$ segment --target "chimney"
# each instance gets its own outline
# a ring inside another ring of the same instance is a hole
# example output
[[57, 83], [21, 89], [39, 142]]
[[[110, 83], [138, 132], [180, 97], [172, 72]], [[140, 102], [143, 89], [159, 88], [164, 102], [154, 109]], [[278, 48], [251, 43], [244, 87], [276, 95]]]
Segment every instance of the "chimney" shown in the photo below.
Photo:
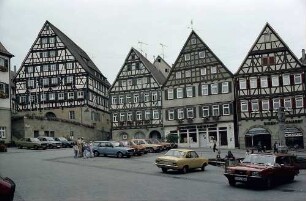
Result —
[[155, 62], [155, 55], [153, 55], [153, 58]]
[[302, 62], [305, 63], [306, 63], [305, 56], [305, 49], [302, 49]]
[[16, 65], [14, 65], [14, 73], [16, 73]]

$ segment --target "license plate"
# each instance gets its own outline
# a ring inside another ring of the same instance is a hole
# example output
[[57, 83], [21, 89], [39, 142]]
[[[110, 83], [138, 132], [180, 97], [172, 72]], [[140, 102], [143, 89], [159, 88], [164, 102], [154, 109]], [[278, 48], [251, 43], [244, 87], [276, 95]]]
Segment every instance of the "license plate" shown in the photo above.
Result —
[[237, 181], [247, 181], [247, 178], [245, 177], [235, 177], [234, 179]]

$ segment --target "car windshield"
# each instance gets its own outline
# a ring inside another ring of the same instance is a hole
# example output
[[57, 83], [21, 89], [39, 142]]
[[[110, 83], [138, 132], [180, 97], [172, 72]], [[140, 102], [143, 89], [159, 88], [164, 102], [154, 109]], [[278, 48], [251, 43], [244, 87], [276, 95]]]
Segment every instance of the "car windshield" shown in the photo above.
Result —
[[31, 138], [31, 141], [34, 142], [39, 142], [39, 139], [35, 138]]
[[44, 137], [48, 140], [46, 141], [53, 141], [55, 140], [51, 137]]
[[274, 165], [275, 161], [275, 157], [271, 155], [264, 155], [253, 154], [246, 156], [246, 158], [241, 162], [245, 164], [248, 163], [255, 164], [270, 165]]
[[122, 145], [118, 142], [112, 142], [112, 145], [115, 147], [122, 147]]
[[167, 156], [171, 156], [181, 158], [184, 156], [185, 152], [177, 150], [170, 150], [164, 155]]
[[66, 138], [62, 137], [58, 137], [59, 140], [64, 141], [68, 141]]

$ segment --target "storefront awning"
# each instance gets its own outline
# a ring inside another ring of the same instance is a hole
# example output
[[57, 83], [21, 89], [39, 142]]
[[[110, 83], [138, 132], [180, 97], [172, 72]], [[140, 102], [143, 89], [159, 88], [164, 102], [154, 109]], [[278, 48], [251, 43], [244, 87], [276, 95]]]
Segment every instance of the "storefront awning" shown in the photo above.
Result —
[[266, 129], [262, 128], [253, 128], [249, 130], [245, 135], [245, 136], [249, 136], [264, 135], [270, 135], [270, 134]]

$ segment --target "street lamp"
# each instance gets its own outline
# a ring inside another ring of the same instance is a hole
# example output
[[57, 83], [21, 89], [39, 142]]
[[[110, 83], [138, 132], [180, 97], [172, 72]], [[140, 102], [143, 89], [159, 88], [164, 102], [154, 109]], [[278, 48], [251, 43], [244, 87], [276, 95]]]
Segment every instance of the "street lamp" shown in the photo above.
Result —
[[278, 112], [278, 121], [279, 129], [278, 136], [280, 145], [279, 147], [279, 151], [282, 152], [287, 152], [288, 149], [287, 149], [285, 141], [285, 137], [284, 133], [285, 127], [285, 118], [286, 120], [285, 114], [284, 107], [279, 107]]

